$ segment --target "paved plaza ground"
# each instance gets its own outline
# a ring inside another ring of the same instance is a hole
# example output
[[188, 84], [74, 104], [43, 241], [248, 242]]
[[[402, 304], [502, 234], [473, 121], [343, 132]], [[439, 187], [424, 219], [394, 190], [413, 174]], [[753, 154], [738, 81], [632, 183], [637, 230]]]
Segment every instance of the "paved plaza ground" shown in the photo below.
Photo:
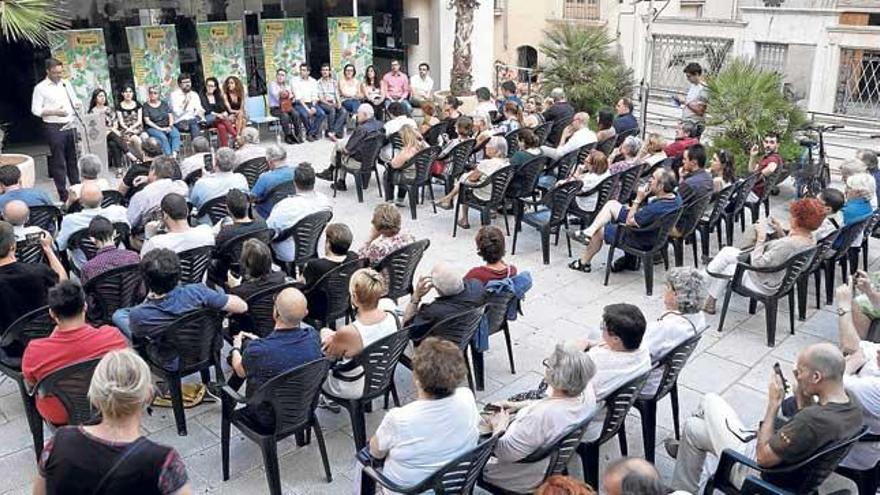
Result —
[[[486, 358], [486, 388], [476, 395], [481, 403], [503, 398], [535, 386], [542, 377], [542, 362], [557, 341], [582, 337], [598, 328], [603, 305], [625, 301], [639, 306], [650, 321], [662, 315], [663, 266], [656, 266], [654, 296], [646, 297], [642, 273], [612, 274], [609, 286], [603, 286], [605, 249], [597, 257], [593, 273], [586, 274], [568, 270], [564, 238], [558, 247], [551, 247], [551, 264], [542, 265], [539, 234], [526, 225], [518, 238], [517, 254], [506, 258], [522, 271], [529, 270], [535, 282], [523, 305], [525, 315], [511, 323], [517, 374], [510, 374], [502, 334], [492, 336]], [[766, 347], [764, 308], [749, 316], [745, 299], [734, 296], [723, 334], [716, 332], [718, 317], [708, 318], [711, 325], [681, 376], [679, 384], [682, 420], [692, 411], [704, 393], [716, 392], [732, 403], [747, 425], [757, 424], [765, 408], [766, 384], [773, 362], [780, 362], [788, 375], [797, 352], [807, 344], [827, 340], [837, 343], [837, 318], [832, 305], [816, 311], [812, 291], [806, 321], [797, 323], [794, 335], [789, 334], [787, 304], [781, 304], [775, 347]], [[220, 406], [209, 402], [186, 412], [189, 436], [178, 437], [170, 409], [154, 408], [152, 417], [145, 417], [143, 428], [152, 440], [175, 447], [184, 458], [194, 493], [264, 493], [268, 491], [259, 448], [233, 429], [230, 481], [221, 480]], [[279, 443], [282, 484], [286, 494], [344, 494], [353, 492], [354, 447], [348, 414], [318, 411], [325, 434], [333, 477], [332, 483], [325, 482], [316, 443], [298, 449], [292, 438]], [[0, 493], [29, 493], [35, 467], [31, 439], [18, 392], [13, 382], [5, 380], [0, 387]], [[417, 273], [425, 273], [437, 261], [446, 261], [463, 270], [481, 263], [472, 242], [479, 215], [471, 216], [472, 228], [452, 239], [453, 212], [440, 210], [435, 215], [428, 204], [418, 207], [418, 221], [412, 221], [407, 208], [402, 209], [405, 230], [432, 241]], [[365, 204], [358, 204], [352, 187], [334, 200], [334, 220], [349, 224], [358, 247], [369, 233], [372, 208], [379, 200], [374, 186], [365, 193]], [[672, 434], [672, 415], [668, 399], [661, 401], [658, 412], [657, 466], [664, 478], [671, 476], [673, 462], [664, 451], [661, 440]], [[294, 162], [310, 161], [318, 171], [326, 167], [331, 147], [327, 141], [287, 147]], [[643, 451], [639, 414], [634, 409], [627, 420], [629, 455], [641, 455]], [[413, 399], [412, 375], [404, 367], [398, 367], [396, 379], [403, 402]], [[781, 196], [771, 198], [779, 218], [788, 218], [782, 209], [792, 194], [791, 187], [783, 187]], [[608, 442], [601, 450], [602, 464], [620, 455], [617, 442]], [[373, 435], [385, 412], [378, 408], [367, 416], [368, 435]], [[331, 196], [328, 182], [319, 181], [317, 189]], [[572, 474], [580, 476], [579, 463], [573, 463]], [[692, 263], [688, 248], [685, 263]], [[49, 187], [44, 176], [40, 187]], [[501, 217], [494, 222], [503, 228]], [[876, 247], [871, 260], [876, 263]], [[718, 252], [713, 239], [712, 252]]]

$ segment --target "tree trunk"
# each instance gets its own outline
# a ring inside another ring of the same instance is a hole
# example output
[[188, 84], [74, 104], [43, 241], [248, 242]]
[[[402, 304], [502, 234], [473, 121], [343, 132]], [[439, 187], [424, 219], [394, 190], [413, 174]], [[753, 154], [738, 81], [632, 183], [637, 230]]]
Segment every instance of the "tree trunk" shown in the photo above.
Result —
[[455, 34], [451, 75], [450, 90], [453, 95], [470, 95], [473, 81], [472, 74], [472, 61], [471, 38], [473, 31], [474, 13], [479, 4], [478, 0], [450, 0], [450, 7], [456, 8]]

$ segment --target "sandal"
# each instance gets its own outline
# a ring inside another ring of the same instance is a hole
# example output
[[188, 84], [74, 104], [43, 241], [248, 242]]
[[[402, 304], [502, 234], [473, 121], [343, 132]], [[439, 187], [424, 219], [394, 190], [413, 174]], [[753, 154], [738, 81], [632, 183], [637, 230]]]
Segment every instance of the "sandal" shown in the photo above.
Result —
[[591, 242], [591, 237], [587, 235], [585, 230], [579, 230], [577, 231], [569, 231], [568, 236], [576, 242], [587, 245]]
[[438, 207], [445, 210], [452, 210], [453, 208], [451, 202], [439, 201], [435, 201], [434, 204]]
[[584, 263], [579, 259], [575, 259], [567, 265], [570, 269], [581, 272], [587, 273], [591, 272], [591, 267], [590, 263]]
[[462, 223], [461, 221], [457, 221], [459, 228], [466, 229], [470, 229], [470, 227], [469, 223]]

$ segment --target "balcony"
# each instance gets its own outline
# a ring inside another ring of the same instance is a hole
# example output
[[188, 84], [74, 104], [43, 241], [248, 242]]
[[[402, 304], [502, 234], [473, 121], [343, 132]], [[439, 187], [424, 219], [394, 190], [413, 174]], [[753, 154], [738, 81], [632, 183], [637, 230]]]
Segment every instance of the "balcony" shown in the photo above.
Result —
[[563, 19], [569, 21], [600, 21], [599, 0], [564, 0], [563, 13]]
[[740, 7], [760, 7], [777, 8], [800, 9], [833, 9], [837, 8], [839, 0], [741, 0]]

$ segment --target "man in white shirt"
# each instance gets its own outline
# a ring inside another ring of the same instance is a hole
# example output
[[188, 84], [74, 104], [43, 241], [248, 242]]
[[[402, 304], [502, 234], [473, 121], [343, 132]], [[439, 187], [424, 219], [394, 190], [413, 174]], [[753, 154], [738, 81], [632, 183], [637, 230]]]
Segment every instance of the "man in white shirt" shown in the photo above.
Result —
[[[416, 130], [418, 127], [415, 121], [405, 113], [405, 109], [400, 102], [395, 102], [388, 105], [387, 112], [389, 119], [384, 125], [384, 131], [387, 138], [393, 134], [398, 132], [405, 126], [410, 126]], [[390, 162], [393, 157], [393, 147], [389, 141], [380, 151], [380, 159], [385, 163]]]
[[170, 93], [170, 104], [174, 118], [174, 124], [180, 132], [189, 132], [192, 139], [202, 134], [200, 124], [204, 121], [205, 113], [199, 95], [192, 91], [191, 75], [182, 72], [177, 79], [178, 87]]
[[708, 90], [702, 80], [702, 67], [697, 62], [691, 62], [684, 69], [689, 86], [686, 96], [673, 96], [673, 98], [682, 108], [682, 121], [700, 122], [705, 120], [705, 116], [708, 99]]
[[20, 242], [26, 240], [28, 235], [45, 232], [39, 226], [26, 226], [30, 213], [28, 205], [24, 202], [20, 200], [14, 200], [9, 202], [3, 207], [2, 214], [2, 218], [12, 225], [16, 242]]
[[[101, 216], [113, 223], [129, 223], [126, 216], [126, 208], [120, 205], [112, 205], [101, 209], [101, 203], [103, 196], [102, 192], [98, 184], [92, 182], [83, 184], [80, 197], [81, 211], [74, 213], [70, 213], [64, 216], [56, 239], [56, 243], [59, 250], [65, 250], [69, 248], [69, 242], [71, 237], [78, 232], [88, 229], [91, 220], [97, 216]], [[87, 260], [85, 254], [78, 248], [69, 251], [70, 257], [73, 263], [77, 268], [81, 268]]]
[[591, 116], [585, 112], [580, 112], [575, 114], [571, 123], [563, 132], [560, 141], [560, 145], [556, 148], [548, 146], [541, 146], [542, 153], [555, 161], [559, 158], [586, 145], [597, 141], [596, 134], [587, 127]]
[[[194, 207], [198, 210], [206, 203], [212, 199], [226, 195], [233, 188], [248, 192], [249, 188], [246, 177], [242, 174], [233, 172], [236, 164], [236, 156], [234, 151], [227, 147], [222, 147], [217, 150], [214, 166], [214, 172], [203, 177], [196, 182], [190, 193], [190, 199]], [[200, 221], [208, 220], [206, 214]]]
[[[267, 226], [275, 231], [276, 238], [285, 230], [295, 226], [297, 222], [309, 215], [319, 211], [332, 210], [332, 206], [329, 199], [326, 195], [314, 191], [315, 173], [311, 165], [304, 161], [296, 167], [294, 175], [294, 183], [296, 190], [296, 195], [283, 199], [274, 206], [267, 220]], [[273, 243], [272, 247], [278, 260], [285, 262], [291, 262], [295, 260], [295, 243], [292, 236], [288, 236], [286, 239]]]
[[200, 225], [196, 227], [190, 227], [188, 220], [189, 212], [185, 197], [179, 194], [172, 193], [165, 196], [161, 201], [162, 217], [162, 222], [167, 232], [149, 237], [144, 243], [140, 252], [142, 257], [151, 250], [162, 248], [169, 249], [179, 254], [184, 251], [204, 246], [213, 246], [215, 242], [212, 228], [208, 225]]
[[302, 63], [299, 68], [300, 76], [293, 83], [293, 91], [296, 99], [294, 107], [307, 130], [307, 140], [312, 141], [319, 139], [320, 127], [327, 116], [318, 104], [318, 88], [317, 81], [311, 77], [309, 68], [306, 63]]
[[79, 173], [76, 162], [76, 138], [74, 128], [64, 129], [74, 119], [75, 111], [82, 111], [82, 104], [76, 100], [71, 87], [62, 79], [63, 69], [62, 63], [53, 57], [45, 61], [46, 78], [36, 85], [33, 92], [31, 111], [33, 115], [42, 119], [46, 129], [50, 152], [48, 163], [48, 171], [54, 182], [61, 201], [65, 202], [68, 196], [67, 181], [72, 185], [79, 183]]
[[429, 74], [430, 70], [428, 63], [423, 62], [418, 65], [418, 74], [410, 77], [410, 102], [413, 107], [420, 108], [423, 102], [431, 102], [433, 98], [434, 81]]
[[152, 161], [149, 172], [145, 180], [149, 183], [131, 198], [128, 208], [127, 215], [130, 224], [133, 230], [143, 226], [146, 221], [145, 214], [151, 210], [159, 206], [166, 194], [177, 193], [185, 197], [188, 193], [188, 186], [182, 181], [172, 179], [174, 172], [174, 161], [170, 157], [160, 156]]
[[205, 136], [200, 136], [192, 139], [192, 145], [194, 153], [181, 161], [180, 165], [181, 175], [184, 180], [191, 174], [199, 170], [204, 171], [206, 156], [211, 155], [211, 148], [210, 143]]

